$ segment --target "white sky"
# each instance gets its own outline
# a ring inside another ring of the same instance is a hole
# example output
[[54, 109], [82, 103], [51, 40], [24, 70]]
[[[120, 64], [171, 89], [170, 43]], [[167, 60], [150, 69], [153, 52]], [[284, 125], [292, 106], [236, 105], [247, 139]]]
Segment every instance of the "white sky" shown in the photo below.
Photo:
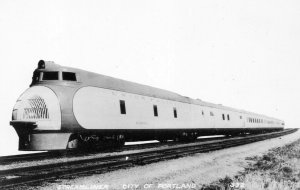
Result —
[[288, 127], [297, 127], [300, 122], [299, 112], [300, 108], [300, 52], [300, 1], [259, 0], [245, 1], [240, 0], [220, 1], [215, 0], [207, 1], [177, 1], [173, 0], [159, 1], [97, 1], [85, 1], [71, 0], [67, 1], [39, 0], [34, 1], [0, 0], [0, 82], [1, 86], [0, 111], [0, 155], [16, 153], [18, 136], [9, 124], [13, 107], [18, 97], [30, 85], [32, 73], [40, 59], [50, 60], [62, 65], [83, 69], [176, 92], [183, 95], [267, 115], [285, 120]]

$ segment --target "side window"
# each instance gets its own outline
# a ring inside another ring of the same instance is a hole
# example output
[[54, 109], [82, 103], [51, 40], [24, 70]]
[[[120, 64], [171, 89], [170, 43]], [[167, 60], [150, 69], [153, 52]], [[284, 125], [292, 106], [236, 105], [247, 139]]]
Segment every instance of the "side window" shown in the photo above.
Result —
[[227, 116], [227, 120], [230, 120], [230, 117], [228, 113]]
[[225, 120], [225, 115], [223, 113], [222, 116], [223, 120]]
[[62, 76], [63, 80], [70, 81], [76, 81], [76, 74], [71, 72], [62, 72]]
[[153, 105], [154, 116], [157, 117], [158, 116], [158, 112], [157, 105]]
[[174, 118], [177, 118], [177, 110], [174, 106], [173, 110]]
[[57, 80], [60, 78], [58, 76], [58, 72], [54, 72], [50, 71], [51, 72], [43, 72], [43, 79], [41, 80]]
[[120, 110], [121, 114], [126, 114], [126, 110], [125, 101], [124, 100], [120, 100]]

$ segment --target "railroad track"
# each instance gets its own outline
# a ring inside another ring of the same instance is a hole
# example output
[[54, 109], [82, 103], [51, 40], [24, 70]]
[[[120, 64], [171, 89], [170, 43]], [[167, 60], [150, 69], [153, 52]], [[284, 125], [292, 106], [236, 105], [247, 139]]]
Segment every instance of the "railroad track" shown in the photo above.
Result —
[[266, 134], [254, 135], [243, 137], [234, 138], [222, 140], [217, 140], [213, 142], [198, 142], [175, 146], [169, 147], [163, 147], [156, 150], [146, 150], [136, 153], [113, 156], [72, 161], [67, 162], [20, 168], [5, 170], [0, 171], [0, 189], [7, 189], [26, 184], [33, 183], [59, 178], [68, 177], [72, 177], [75, 175], [81, 174], [90, 175], [88, 174], [102, 173], [116, 169], [138, 165], [142, 165], [168, 159], [172, 159], [192, 154], [212, 151], [255, 142], [288, 134], [295, 132], [298, 129], [291, 129], [283, 131], [270, 133]]
[[[74, 150], [54, 151], [37, 153], [27, 154], [18, 155], [4, 156], [0, 157], [0, 165], [7, 165], [16, 162], [32, 161], [52, 158], [64, 158], [85, 156], [102, 153], [107, 153], [112, 152], [123, 151], [141, 149], [151, 148], [163, 146], [167, 145], [168, 146], [172, 146], [177, 145], [182, 143], [178, 142], [170, 141], [172, 142], [166, 142], [162, 143], [158, 142], [148, 143], [143, 144], [127, 145], [121, 148], [108, 147], [104, 149], [95, 150], [87, 151]], [[202, 142], [215, 140], [233, 138], [231, 137], [211, 137], [213, 138], [197, 139], [196, 142]]]

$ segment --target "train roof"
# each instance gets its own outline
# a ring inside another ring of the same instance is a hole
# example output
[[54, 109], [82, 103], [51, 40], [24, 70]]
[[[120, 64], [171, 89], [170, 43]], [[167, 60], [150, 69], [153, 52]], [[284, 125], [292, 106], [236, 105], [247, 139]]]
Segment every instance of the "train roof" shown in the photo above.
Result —
[[239, 109], [237, 109], [221, 105], [203, 101], [199, 99], [193, 99], [170, 91], [149, 86], [112, 77], [84, 70], [75, 68], [62, 66], [54, 63], [55, 62], [45, 62], [47, 66], [45, 70], [49, 70], [53, 71], [54, 70], [60, 71], [75, 72], [79, 79], [79, 83], [83, 86], [92, 86], [119, 91], [136, 94], [152, 97], [168, 100], [176, 101], [186, 103], [200, 105], [209, 107], [214, 108], [227, 110], [231, 111], [238, 112], [245, 114], [249, 114], [267, 118], [271, 119], [278, 120], [278, 119], [255, 113]]

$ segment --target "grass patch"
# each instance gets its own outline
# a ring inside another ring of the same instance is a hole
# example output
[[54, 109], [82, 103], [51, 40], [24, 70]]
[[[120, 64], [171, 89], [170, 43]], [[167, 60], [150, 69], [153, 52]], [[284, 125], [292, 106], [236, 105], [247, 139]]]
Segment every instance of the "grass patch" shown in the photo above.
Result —
[[263, 189], [266, 190], [300, 190], [300, 139], [285, 146], [273, 149], [272, 149], [266, 154], [260, 157], [257, 156], [245, 158], [248, 160], [252, 160], [248, 167], [246, 167], [244, 172], [235, 177], [231, 178], [227, 176], [220, 180], [209, 185], [202, 187], [202, 190], [229, 190], [234, 189], [257, 190]]

